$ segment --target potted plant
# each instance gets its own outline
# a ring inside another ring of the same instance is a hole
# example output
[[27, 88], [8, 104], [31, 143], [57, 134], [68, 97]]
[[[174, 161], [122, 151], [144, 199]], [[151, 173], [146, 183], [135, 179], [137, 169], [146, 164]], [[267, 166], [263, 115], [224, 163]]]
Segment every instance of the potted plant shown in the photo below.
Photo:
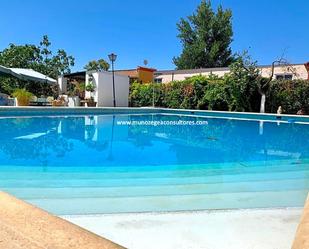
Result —
[[87, 107], [96, 107], [96, 103], [97, 104], [94, 100], [94, 98], [93, 94], [95, 90], [95, 86], [94, 84], [90, 82], [90, 83], [87, 84], [85, 88], [86, 91], [89, 92], [90, 92], [90, 98], [86, 98], [87, 102], [85, 103], [87, 103]]
[[28, 106], [32, 97], [33, 97], [33, 94], [25, 89], [17, 89], [13, 92], [12, 96], [16, 98], [17, 102], [17, 106]]
[[79, 93], [77, 89], [76, 90], [76, 86], [73, 90], [68, 92], [68, 105], [69, 107], [73, 107], [80, 106], [80, 102]]

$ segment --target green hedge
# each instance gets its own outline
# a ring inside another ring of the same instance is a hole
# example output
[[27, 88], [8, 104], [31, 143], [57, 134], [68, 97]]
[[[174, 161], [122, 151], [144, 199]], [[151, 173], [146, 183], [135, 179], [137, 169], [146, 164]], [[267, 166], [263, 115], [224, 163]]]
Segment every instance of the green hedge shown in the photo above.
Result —
[[[260, 95], [258, 92], [258, 83], [252, 78], [247, 78], [237, 75], [230, 75], [220, 78], [212, 75], [211, 77], [197, 76], [182, 81], [178, 81], [165, 84], [157, 84], [155, 83], [145, 84], [134, 82], [130, 88], [130, 104], [132, 107], [153, 106], [153, 99], [156, 107], [187, 109], [221, 110], [224, 111], [247, 111], [258, 112], [260, 104]], [[305, 80], [295, 80], [291, 81], [272, 81], [266, 95], [266, 108], [267, 112], [275, 113], [281, 105], [285, 113], [295, 114], [299, 109], [303, 108], [308, 115], [309, 111], [309, 81]]]
[[272, 81], [269, 89], [267, 94], [266, 107], [267, 112], [271, 112], [273, 113], [277, 111], [278, 106], [282, 106], [284, 113], [295, 114], [299, 109], [303, 108], [306, 114], [309, 114], [309, 80], [291, 80], [289, 81]]

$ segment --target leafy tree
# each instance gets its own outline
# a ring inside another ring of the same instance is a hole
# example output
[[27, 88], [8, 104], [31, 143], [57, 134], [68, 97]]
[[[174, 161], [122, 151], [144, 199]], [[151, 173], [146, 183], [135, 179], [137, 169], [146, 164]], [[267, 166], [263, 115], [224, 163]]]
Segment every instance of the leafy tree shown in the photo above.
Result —
[[229, 111], [254, 111], [254, 107], [250, 104], [252, 103], [252, 98], [256, 93], [258, 88], [260, 71], [257, 67], [257, 63], [251, 60], [251, 58], [247, 55], [247, 51], [243, 54], [238, 56], [235, 61], [231, 64], [230, 69], [230, 73], [225, 76], [225, 81], [228, 86], [228, 90], [230, 98], [229, 103]]
[[[45, 35], [39, 45], [28, 44], [24, 45], [19, 45], [11, 44], [1, 52], [0, 50], [0, 65], [10, 67], [33, 69], [55, 79], [60, 74], [70, 73], [70, 69], [74, 64], [74, 57], [67, 54], [63, 49], [59, 49], [54, 55], [50, 49], [51, 43], [46, 35]], [[36, 95], [53, 95], [54, 87], [47, 84], [41, 83], [23, 81], [12, 77], [1, 77], [0, 84], [0, 91], [11, 94], [16, 88], [25, 88]]]
[[37, 65], [41, 62], [40, 51], [39, 47], [32, 45], [27, 44], [25, 45], [18, 45], [10, 44], [9, 47], [0, 52], [0, 65], [8, 67], [25, 68], [29, 68], [36, 69]]
[[232, 52], [230, 46], [233, 34], [232, 27], [232, 13], [230, 9], [224, 10], [221, 5], [218, 7], [217, 12], [213, 11], [210, 0], [202, 0], [201, 4], [198, 6], [197, 11], [186, 19], [182, 18], [178, 24], [179, 35], [183, 48], [182, 54], [180, 56], [173, 59], [174, 63], [178, 69], [190, 69], [214, 67], [222, 67], [230, 65], [233, 60]]
[[98, 59], [100, 60], [93, 60], [87, 63], [89, 64], [85, 65], [84, 69], [86, 69], [88, 71], [93, 71], [91, 70], [100, 71], [108, 71], [110, 67], [110, 64], [103, 59]]

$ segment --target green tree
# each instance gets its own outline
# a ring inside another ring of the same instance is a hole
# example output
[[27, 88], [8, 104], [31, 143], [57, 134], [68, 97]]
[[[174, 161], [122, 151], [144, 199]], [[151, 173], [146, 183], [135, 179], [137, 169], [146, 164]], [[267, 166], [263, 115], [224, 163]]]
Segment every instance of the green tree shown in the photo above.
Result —
[[85, 65], [84, 69], [86, 69], [88, 71], [93, 71], [91, 70], [100, 71], [108, 71], [110, 67], [110, 64], [103, 59], [98, 59], [100, 60], [93, 60], [87, 63], [89, 64]]
[[230, 47], [232, 40], [233, 33], [232, 28], [232, 13], [230, 9], [224, 10], [221, 5], [218, 7], [217, 12], [213, 11], [210, 0], [202, 0], [195, 13], [191, 15], [186, 19], [182, 18], [177, 25], [179, 32], [178, 38], [180, 38], [183, 48], [182, 54], [178, 57], [174, 57], [173, 61], [177, 68], [178, 69], [190, 69], [214, 67], [222, 67], [230, 65], [233, 61], [232, 51]]
[[[50, 50], [51, 43], [46, 35], [44, 35], [42, 40], [39, 45], [28, 44], [20, 45], [11, 44], [1, 52], [0, 50], [0, 65], [10, 67], [33, 69], [55, 79], [61, 74], [70, 73], [70, 69], [74, 64], [74, 57], [67, 54], [63, 49], [59, 49], [55, 54]], [[53, 87], [47, 84], [23, 81], [10, 77], [1, 77], [0, 82], [0, 91], [11, 94], [15, 88], [25, 88], [37, 95], [48, 94], [52, 94], [53, 90]]]
[[229, 103], [229, 111], [254, 111], [253, 103], [252, 101], [256, 96], [260, 79], [260, 72], [257, 67], [257, 63], [251, 60], [246, 51], [244, 54], [238, 56], [235, 60], [230, 66], [230, 73], [225, 76], [225, 81], [230, 98]]

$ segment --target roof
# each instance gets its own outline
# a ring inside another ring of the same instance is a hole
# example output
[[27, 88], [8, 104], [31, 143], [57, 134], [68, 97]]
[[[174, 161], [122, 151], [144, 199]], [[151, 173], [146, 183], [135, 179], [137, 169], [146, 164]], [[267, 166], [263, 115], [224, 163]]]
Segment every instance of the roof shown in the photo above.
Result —
[[[144, 67], [139, 66], [135, 69], [131, 69], [117, 70], [113, 71], [119, 75], [128, 76], [131, 78], [138, 78], [138, 72], [139, 70], [151, 72], [155, 72], [156, 70], [156, 69]], [[86, 71], [80, 71], [76, 72], [67, 74], [64, 74], [64, 77], [73, 77], [71, 78], [85, 77], [86, 73]]]
[[143, 70], [144, 71], [153, 72], [158, 71], [156, 69], [152, 68], [150, 68], [138, 66], [137, 70]]
[[138, 73], [137, 69], [131, 69], [127, 70], [115, 70], [115, 73], [126, 76], [129, 76], [131, 78], [136, 78], [138, 77]]
[[80, 76], [84, 76], [85, 78], [86, 72], [87, 71], [79, 71], [77, 72], [64, 74], [63, 76], [66, 77], [71, 77]]
[[227, 71], [230, 69], [227, 67], [219, 67], [215, 68], [205, 68], [195, 69], [177, 70], [162, 70], [155, 72], [155, 75], [170, 74], [185, 74], [202, 73], [216, 71]]

